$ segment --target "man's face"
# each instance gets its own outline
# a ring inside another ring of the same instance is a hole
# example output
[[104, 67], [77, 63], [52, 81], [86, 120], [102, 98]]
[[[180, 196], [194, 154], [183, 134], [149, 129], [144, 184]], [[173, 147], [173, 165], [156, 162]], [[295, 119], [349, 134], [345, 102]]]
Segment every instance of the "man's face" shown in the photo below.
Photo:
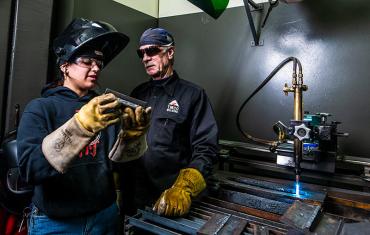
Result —
[[147, 74], [156, 80], [164, 77], [169, 69], [170, 68], [172, 68], [172, 64], [171, 64], [170, 60], [172, 60], [174, 55], [174, 47], [170, 46], [144, 45], [139, 48], [138, 53], [139, 55], [141, 51], [142, 58], [142, 62], [144, 65]]

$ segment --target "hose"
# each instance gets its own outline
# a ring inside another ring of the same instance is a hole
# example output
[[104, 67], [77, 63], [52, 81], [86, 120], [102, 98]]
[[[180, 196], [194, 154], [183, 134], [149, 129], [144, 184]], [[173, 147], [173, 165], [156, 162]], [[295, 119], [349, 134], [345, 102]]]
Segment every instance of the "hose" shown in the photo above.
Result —
[[240, 122], [240, 116], [241, 112], [247, 103], [265, 86], [273, 77], [276, 73], [288, 63], [293, 60], [293, 77], [296, 76], [297, 64], [298, 64], [299, 69], [299, 73], [302, 74], [302, 67], [300, 62], [297, 58], [293, 57], [288, 57], [279, 64], [266, 78], [252, 93], [242, 104], [238, 111], [236, 118], [236, 122], [238, 129], [242, 134], [244, 137], [252, 141], [260, 144], [267, 145], [272, 149], [276, 148], [276, 147], [279, 142], [280, 141], [274, 140], [267, 140], [254, 137], [249, 134], [242, 129]]

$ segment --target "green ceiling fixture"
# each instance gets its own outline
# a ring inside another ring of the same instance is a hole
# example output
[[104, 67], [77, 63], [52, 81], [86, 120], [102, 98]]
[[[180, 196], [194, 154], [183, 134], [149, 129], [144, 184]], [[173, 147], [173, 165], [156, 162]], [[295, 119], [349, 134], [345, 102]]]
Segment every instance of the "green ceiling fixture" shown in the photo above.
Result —
[[187, 0], [196, 6], [215, 19], [216, 19], [223, 13], [227, 6], [229, 2], [229, 0]]

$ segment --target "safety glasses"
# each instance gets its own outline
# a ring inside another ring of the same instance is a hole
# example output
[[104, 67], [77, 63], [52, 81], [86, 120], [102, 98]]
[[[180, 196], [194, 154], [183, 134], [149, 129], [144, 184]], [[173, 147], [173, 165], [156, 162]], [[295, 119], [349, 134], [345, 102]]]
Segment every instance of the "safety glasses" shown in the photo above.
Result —
[[[139, 49], [137, 50], [137, 54], [140, 59], [143, 59], [144, 55], [145, 54], [150, 57], [154, 56], [160, 53], [161, 51], [162, 53], [162, 48], [158, 46], [150, 46], [150, 47], [143, 49]], [[165, 52], [171, 47], [167, 47], [163, 50]]]
[[74, 61], [74, 63], [81, 67], [90, 68], [90, 69], [95, 65], [102, 69], [104, 65], [103, 61], [94, 58], [84, 57], [77, 57]]

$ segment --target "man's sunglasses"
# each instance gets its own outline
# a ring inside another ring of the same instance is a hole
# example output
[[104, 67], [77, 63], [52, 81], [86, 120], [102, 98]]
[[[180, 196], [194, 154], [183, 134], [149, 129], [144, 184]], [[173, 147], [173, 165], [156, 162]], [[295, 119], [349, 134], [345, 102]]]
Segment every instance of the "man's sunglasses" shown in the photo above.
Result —
[[[150, 46], [150, 47], [143, 49], [139, 49], [137, 50], [137, 54], [140, 59], [143, 59], [144, 55], [145, 54], [150, 57], [154, 56], [158, 54], [162, 51], [161, 47], [157, 46]], [[164, 49], [164, 53], [169, 48], [171, 47], [168, 47]]]

